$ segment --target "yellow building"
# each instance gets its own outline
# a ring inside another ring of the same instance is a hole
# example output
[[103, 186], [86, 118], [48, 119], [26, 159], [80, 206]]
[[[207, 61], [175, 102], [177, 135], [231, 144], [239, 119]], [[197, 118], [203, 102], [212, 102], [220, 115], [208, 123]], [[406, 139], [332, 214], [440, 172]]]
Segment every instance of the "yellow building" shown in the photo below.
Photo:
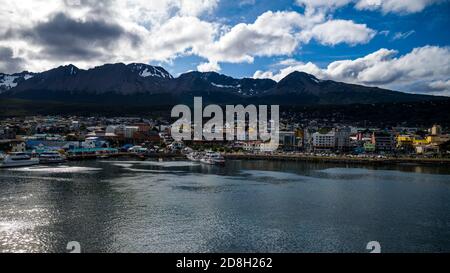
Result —
[[415, 146], [424, 145], [439, 145], [446, 142], [450, 140], [450, 136], [446, 135], [430, 135], [422, 139], [407, 135], [400, 135], [396, 137], [397, 145], [397, 147], [407, 146], [411, 145]]
[[438, 146], [450, 140], [450, 135], [443, 135], [441, 126], [435, 124], [429, 131], [431, 134], [423, 138], [418, 136], [408, 135], [398, 135], [396, 138], [397, 144], [397, 148], [411, 147], [415, 148], [417, 154], [423, 154], [427, 153], [438, 152], [439, 150]]
[[413, 141], [413, 145], [417, 146], [420, 145], [426, 145], [431, 144], [431, 143], [428, 138], [428, 137], [424, 139], [418, 139], [414, 138]]
[[399, 135], [396, 137], [397, 147], [400, 147], [411, 146], [413, 143], [414, 138], [412, 136], [406, 135]]

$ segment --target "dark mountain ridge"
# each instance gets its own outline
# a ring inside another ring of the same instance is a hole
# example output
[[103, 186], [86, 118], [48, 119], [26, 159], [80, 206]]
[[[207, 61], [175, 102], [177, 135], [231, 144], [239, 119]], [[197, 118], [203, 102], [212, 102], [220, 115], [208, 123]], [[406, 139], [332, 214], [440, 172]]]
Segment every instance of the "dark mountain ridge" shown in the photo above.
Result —
[[118, 64], [107, 64], [86, 70], [80, 69], [72, 65], [63, 66], [40, 73], [34, 73], [24, 72], [12, 75], [0, 74], [0, 97], [11, 99], [24, 99], [46, 101], [91, 103], [105, 104], [154, 105], [172, 105], [180, 103], [191, 104], [194, 96], [202, 96], [206, 102], [221, 104], [248, 104], [252, 103], [267, 104], [293, 105], [362, 104], [401, 102], [410, 102], [445, 99], [444, 97], [411, 94], [377, 88], [318, 79], [314, 76], [303, 72], [293, 72], [279, 82], [268, 79], [255, 79], [249, 78], [237, 79], [213, 72], [191, 72], [185, 73], [175, 78], [162, 67], [134, 63], [126, 65], [118, 62]]

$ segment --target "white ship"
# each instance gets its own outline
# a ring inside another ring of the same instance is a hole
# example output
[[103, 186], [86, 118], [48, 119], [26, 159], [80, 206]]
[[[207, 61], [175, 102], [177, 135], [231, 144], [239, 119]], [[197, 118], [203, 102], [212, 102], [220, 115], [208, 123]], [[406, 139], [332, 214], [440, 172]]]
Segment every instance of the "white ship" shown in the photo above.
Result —
[[223, 156], [219, 153], [211, 152], [207, 152], [200, 160], [200, 162], [205, 164], [212, 165], [223, 165], [225, 164], [225, 160]]
[[63, 156], [58, 152], [44, 152], [39, 155], [39, 163], [42, 164], [55, 164], [62, 163], [66, 162], [66, 158]]
[[36, 165], [39, 164], [39, 160], [40, 159], [31, 157], [31, 155], [26, 153], [10, 153], [3, 157], [0, 161], [0, 168], [20, 167]]

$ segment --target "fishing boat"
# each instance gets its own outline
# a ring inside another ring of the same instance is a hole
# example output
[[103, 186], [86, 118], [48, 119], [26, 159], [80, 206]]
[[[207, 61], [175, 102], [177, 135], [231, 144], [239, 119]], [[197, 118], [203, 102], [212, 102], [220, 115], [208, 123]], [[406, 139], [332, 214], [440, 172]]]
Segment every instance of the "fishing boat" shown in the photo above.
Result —
[[0, 168], [22, 167], [26, 166], [30, 166], [39, 164], [39, 159], [37, 158], [33, 158], [30, 154], [24, 153], [10, 153], [3, 157], [0, 161]]
[[39, 163], [42, 164], [57, 164], [66, 162], [66, 158], [58, 152], [44, 152], [39, 155]]
[[200, 162], [205, 164], [212, 165], [223, 165], [225, 164], [225, 160], [223, 156], [219, 153], [213, 152], [207, 152], [200, 160]]

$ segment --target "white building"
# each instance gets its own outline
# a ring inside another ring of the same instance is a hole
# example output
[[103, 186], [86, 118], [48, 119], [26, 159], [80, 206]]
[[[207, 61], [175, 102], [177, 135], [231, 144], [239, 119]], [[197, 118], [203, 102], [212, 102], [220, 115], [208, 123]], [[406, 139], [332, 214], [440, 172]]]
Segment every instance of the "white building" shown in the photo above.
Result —
[[334, 149], [336, 146], [336, 134], [334, 130], [333, 130], [329, 132], [325, 134], [324, 134], [317, 132], [313, 134], [313, 145], [314, 149]]

